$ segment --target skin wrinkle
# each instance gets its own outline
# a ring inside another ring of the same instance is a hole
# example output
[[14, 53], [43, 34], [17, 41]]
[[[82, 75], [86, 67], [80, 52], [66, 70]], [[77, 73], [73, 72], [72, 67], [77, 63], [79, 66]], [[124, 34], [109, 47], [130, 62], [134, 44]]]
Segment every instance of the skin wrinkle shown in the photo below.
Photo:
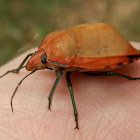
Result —
[[[128, 135], [128, 139], [133, 140], [135, 135], [133, 135], [136, 131], [136, 129], [134, 127]], [[138, 132], [139, 134], [139, 131]], [[137, 138], [138, 138], [138, 137], [137, 136]]]
[[0, 136], [2, 134], [6, 134], [7, 137], [15, 139], [17, 137], [18, 138], [16, 134], [8, 129], [7, 127], [7, 129], [5, 128], [0, 127]]
[[[119, 135], [115, 135], [119, 137], [118, 139], [120, 140], [120, 139], [129, 139], [130, 136], [132, 136], [134, 140], [134, 138], [136, 138], [136, 129], [134, 127], [131, 127], [131, 129], [129, 129], [130, 130], [125, 132], [125, 134], [124, 134], [124, 131], [120, 130], [118, 133]], [[135, 132], [135, 135], [134, 136], [130, 135], [130, 134], [132, 131]], [[127, 130], [123, 128], [123, 130]], [[138, 130], [139, 133], [139, 130]], [[116, 133], [117, 133], [117, 132]], [[128, 135], [129, 134], [129, 135]], [[138, 138], [138, 137], [137, 138]]]
[[131, 140], [132, 138], [132, 134], [133, 134], [135, 130], [134, 128], [130, 131], [132, 132], [129, 132], [127, 137], [129, 137], [127, 138]]
[[[8, 126], [5, 126], [3, 129], [7, 128], [6, 129], [8, 128], [8, 132], [7, 135], [11, 135], [7, 137], [9, 137], [9, 140], [12, 136], [15, 140], [15, 138], [20, 139], [20, 136], [23, 136], [22, 133], [19, 133], [23, 131], [21, 131], [17, 133], [15, 132], [17, 131], [11, 131], [13, 130], [9, 128], [11, 127], [18, 128], [18, 127], [17, 125], [13, 125], [13, 121], [12, 123], [11, 119], [10, 117], [8, 122], [6, 121], [5, 121]], [[10, 124], [7, 123], [11, 122], [10, 123]], [[11, 114], [13, 115], [12, 112]], [[20, 128], [21, 128], [21, 126], [19, 127]], [[22, 130], [23, 130], [23, 129], [19, 129]], [[2, 132], [2, 134], [3, 134], [3, 133]]]
[[[127, 124], [128, 126], [131, 121], [131, 119], [132, 121], [135, 116], [136, 116], [137, 112], [135, 111], [136, 112], [131, 115], [133, 116], [129, 116], [131, 117], [127, 119], [129, 120], [125, 120], [127, 121], [122, 124], [121, 123], [119, 127], [121, 127], [123, 125], [124, 128], [125, 126], [126, 128]], [[134, 110], [136, 109], [132, 108], [133, 107], [131, 106], [126, 102], [123, 101], [122, 100], [120, 97], [120, 102], [121, 100], [123, 104], [125, 104], [125, 105], [130, 107], [128, 108], [131, 108]]]
[[[103, 132], [108, 129], [108, 128], [111, 129], [112, 128], [109, 128], [113, 123], [113, 122], [117, 116], [118, 112], [119, 114], [120, 108], [118, 108], [116, 112], [115, 112], [113, 116], [109, 121], [108, 125], [99, 132], [99, 135]], [[107, 136], [111, 131], [110, 129], [107, 134], [104, 136], [107, 137]], [[114, 126], [113, 125], [113, 127], [114, 127]], [[113, 130], [114, 129], [112, 129], [112, 130]]]
[[[100, 109], [100, 111], [102, 115], [102, 117], [98, 120], [101, 121], [99, 123], [103, 120], [101, 118], [103, 118], [103, 113], [102, 109]], [[97, 135], [101, 133], [100, 132], [96, 132], [96, 136], [99, 136]]]
[[[19, 99], [18, 98], [16, 103], [15, 101], [15, 113], [18, 112], [20, 112], [20, 114], [26, 114], [30, 116], [27, 118], [31, 118], [31, 121], [34, 117], [37, 118], [38, 118], [38, 114], [39, 112], [42, 116], [39, 117], [41, 118], [46, 115], [46, 111], [45, 113], [46, 109], [44, 112], [44, 108], [43, 103], [41, 106], [41, 102], [42, 100], [40, 97], [41, 101], [39, 100], [40, 101], [36, 102], [36, 104], [29, 103], [29, 100], [24, 99], [26, 100], [22, 101]], [[38, 104], [39, 107], [37, 111], [35, 110], [37, 109], [35, 109]], [[34, 106], [34, 108], [31, 107]], [[25, 96], [24, 94], [23, 96]], [[43, 106], [43, 110], [42, 108]]]
[[[140, 101], [140, 96], [137, 95], [135, 94], [132, 95], [137, 99], [139, 99], [139, 101]], [[140, 102], [139, 102], [140, 103]]]
[[82, 136], [81, 132], [77, 132], [79, 133], [75, 133], [75, 139], [73, 140], [83, 140], [83, 134]]
[[[131, 124], [129, 125], [133, 126], [136, 130], [139, 130], [140, 128], [140, 123], [138, 122], [132, 121], [132, 118], [130, 121]], [[136, 114], [136, 113], [135, 112], [135, 114]], [[134, 117], [133, 116], [133, 118], [134, 118]]]
[[105, 140], [109, 135], [110, 137], [111, 132], [113, 132], [113, 131], [116, 127], [114, 125], [113, 127], [109, 129], [109, 130], [106, 134], [102, 139], [103, 140]]
[[132, 107], [128, 102], [124, 102], [124, 99], [120, 98], [119, 97], [119, 101], [122, 103], [124, 104], [122, 105], [125, 105], [132, 109], [132, 110], [136, 111], [135, 107]]
[[140, 137], [140, 131], [138, 129], [137, 131], [139, 134]]
[[94, 140], [96, 140], [98, 135], [99, 127], [100, 126], [101, 128], [100, 123], [101, 125], [101, 121], [103, 117], [102, 113], [99, 117], [99, 118], [95, 132], [94, 136], [95, 134]]
[[[130, 123], [131, 119], [135, 117], [136, 113], [135, 113], [131, 116], [130, 117], [127, 121], [122, 123], [123, 124], [118, 125], [118, 129], [117, 127], [118, 130], [122, 128], [120, 127], [125, 127], [122, 129], [126, 128], [125, 130], [127, 130], [126, 126], [127, 125]], [[121, 136], [124, 136], [124, 132], [120, 131], [119, 132], [118, 134]], [[133, 126], [132, 128], [134, 129]], [[131, 126], [132, 126], [132, 125], [131, 124]], [[120, 133], [122, 134], [119, 134]], [[128, 133], [127, 132], [127, 134], [128, 134]], [[127, 135], [126, 134], [126, 136], [127, 136]]]
[[[102, 115], [98, 115], [99, 117], [98, 124], [97, 122], [96, 128], [97, 126], [95, 133], [94, 131], [95, 138], [94, 139], [97, 137], [98, 133], [99, 125], [101, 122], [103, 117], [103, 113], [102, 109], [99, 108], [103, 108], [101, 106], [103, 106], [103, 104], [99, 103], [100, 104], [96, 103], [97, 104], [99, 105], [96, 107], [99, 111], [100, 109], [100, 114]], [[90, 132], [91, 133], [90, 135], [93, 135], [92, 134], [93, 130], [89, 130], [91, 131], [86, 133], [88, 134], [87, 135], [89, 135]], [[96, 96], [96, 98], [97, 98], [97, 97]], [[96, 99], [96, 101], [97, 101], [97, 100]], [[91, 119], [92, 121], [92, 118]], [[99, 107], [99, 106], [100, 106], [100, 107]]]
[[[106, 127], [104, 128], [99, 132], [96, 132], [95, 134], [96, 136], [100, 135], [101, 131], [104, 131], [102, 130], [107, 128]], [[102, 109], [99, 111], [103, 113], [102, 114], [104, 114], [104, 112], [102, 110]], [[102, 104], [101, 103], [102, 106], [107, 103], [105, 102]], [[115, 114], [117, 114], [119, 112], [119, 108], [118, 110]], [[99, 117], [99, 121], [103, 120], [100, 118]], [[112, 117], [111, 122], [112, 122], [113, 122], [113, 118]], [[102, 116], [103, 119], [103, 116], [104, 115], [100, 115]], [[110, 123], [110, 124], [111, 125], [113, 123]], [[93, 132], [93, 130], [90, 131]], [[113, 116], [115, 117], [116, 115]], [[98, 125], [97, 128], [99, 127]], [[97, 108], [99, 109], [99, 107]], [[101, 106], [100, 109], [101, 108], [102, 108]], [[97, 97], [96, 96], [96, 98], [97, 98]], [[88, 133], [89, 133], [89, 132], [88, 131]]]
[[128, 124], [129, 125], [130, 122], [131, 124], [131, 121], [134, 122], [132, 121], [135, 116], [136, 116], [137, 112], [134, 112], [126, 121], [124, 125], [126, 128]]
[[[68, 140], [69, 129], [71, 125], [70, 126], [71, 122], [71, 120], [70, 122], [71, 118], [69, 114], [68, 116], [68, 121], [66, 125], [67, 126], [66, 129], [66, 133], [65, 140]], [[70, 112], [69, 113], [70, 115]]]

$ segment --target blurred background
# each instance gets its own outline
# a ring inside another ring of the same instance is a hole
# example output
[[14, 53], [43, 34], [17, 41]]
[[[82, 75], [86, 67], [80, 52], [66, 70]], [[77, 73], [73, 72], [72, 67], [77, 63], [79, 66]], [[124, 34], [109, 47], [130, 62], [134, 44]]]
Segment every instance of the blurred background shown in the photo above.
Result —
[[82, 0], [0, 0], [0, 66], [10, 60], [33, 47], [37, 47], [38, 43], [46, 34], [55, 30], [62, 29], [78, 24], [85, 23], [92, 23], [101, 22], [108, 23], [112, 25], [120, 31], [122, 35], [124, 35], [127, 40], [136, 41], [140, 41], [140, 0]]

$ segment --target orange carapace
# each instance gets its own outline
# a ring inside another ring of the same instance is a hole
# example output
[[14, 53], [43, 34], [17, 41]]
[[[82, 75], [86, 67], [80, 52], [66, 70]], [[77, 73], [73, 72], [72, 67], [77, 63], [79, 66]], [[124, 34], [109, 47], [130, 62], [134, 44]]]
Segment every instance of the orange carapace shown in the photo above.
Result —
[[[41, 69], [44, 68], [48, 67], [54, 69], [58, 69], [59, 67], [64, 68], [69, 71], [73, 71], [78, 70], [83, 72], [86, 71], [102, 71], [114, 68], [113, 69], [118, 67], [118, 64], [126, 65], [126, 64], [130, 63], [130, 59], [126, 56], [133, 55], [139, 55], [140, 53], [140, 52], [133, 47], [118, 31], [111, 26], [107, 24], [102, 23], [99, 23], [95, 24], [82, 24], [68, 28], [64, 30], [61, 30], [55, 31], [46, 35], [40, 42], [38, 48], [39, 52], [38, 52], [31, 57], [26, 66], [27, 70], [31, 71], [37, 68]], [[40, 57], [44, 54], [46, 54], [46, 61], [47, 63], [42, 65]], [[133, 59], [134, 62], [138, 59]]]

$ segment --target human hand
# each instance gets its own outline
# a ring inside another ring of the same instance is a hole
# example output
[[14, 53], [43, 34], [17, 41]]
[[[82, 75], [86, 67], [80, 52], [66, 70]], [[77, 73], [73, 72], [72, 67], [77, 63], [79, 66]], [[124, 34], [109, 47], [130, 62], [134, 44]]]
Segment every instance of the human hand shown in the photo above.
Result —
[[[72, 140], [74, 139], [79, 140], [84, 139], [89, 140], [114, 139], [112, 140], [123, 139], [133, 139], [135, 140], [140, 139], [139, 131], [140, 131], [140, 87], [139, 85], [140, 81], [133, 81], [118, 77], [113, 76], [109, 77], [106, 76], [102, 77], [89, 77], [75, 71], [71, 76], [76, 104], [78, 112], [79, 124], [79, 129], [73, 129], [75, 126], [75, 122], [73, 113], [73, 109], [70, 97], [65, 78], [65, 73], [63, 74], [57, 87], [54, 94], [52, 102], [51, 110], [48, 110], [48, 96], [56, 78], [55, 72], [50, 70], [39, 70], [33, 74], [28, 77], [22, 84], [19, 88], [13, 102], [14, 109], [14, 113], [11, 112], [10, 103], [10, 99], [13, 92], [18, 83], [23, 77], [29, 73], [29, 72], [24, 69], [22, 69], [18, 75], [11, 73], [1, 79], [0, 80], [0, 139], [3, 140], [54, 140]], [[136, 62], [136, 63], [125, 66], [120, 69], [114, 71], [121, 73], [135, 77], [140, 77], [140, 62]], [[34, 49], [13, 60], [7, 64], [1, 67], [0, 71], [0, 75], [7, 71], [18, 67], [20, 63], [28, 53], [36, 51]], [[136, 47], [140, 50], [140, 43], [132, 43], [132, 45]]]

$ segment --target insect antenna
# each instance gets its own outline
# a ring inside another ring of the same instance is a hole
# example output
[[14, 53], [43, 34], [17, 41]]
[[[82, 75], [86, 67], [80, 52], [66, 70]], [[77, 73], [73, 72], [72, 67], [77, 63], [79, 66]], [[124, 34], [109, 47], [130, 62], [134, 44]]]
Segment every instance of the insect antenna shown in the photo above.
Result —
[[18, 89], [21, 84], [28, 76], [32, 74], [36, 71], [38, 70], [36, 69], [34, 70], [23, 78], [18, 84], [15, 90], [14, 91], [12, 96], [11, 97], [11, 103], [10, 101], [11, 105], [11, 109], [13, 113], [13, 99]]
[[22, 67], [15, 69], [7, 71], [7, 72], [0, 76], [1, 79], [3, 77], [10, 73], [17, 73], [18, 70], [25, 68], [25, 66], [22, 66]]

